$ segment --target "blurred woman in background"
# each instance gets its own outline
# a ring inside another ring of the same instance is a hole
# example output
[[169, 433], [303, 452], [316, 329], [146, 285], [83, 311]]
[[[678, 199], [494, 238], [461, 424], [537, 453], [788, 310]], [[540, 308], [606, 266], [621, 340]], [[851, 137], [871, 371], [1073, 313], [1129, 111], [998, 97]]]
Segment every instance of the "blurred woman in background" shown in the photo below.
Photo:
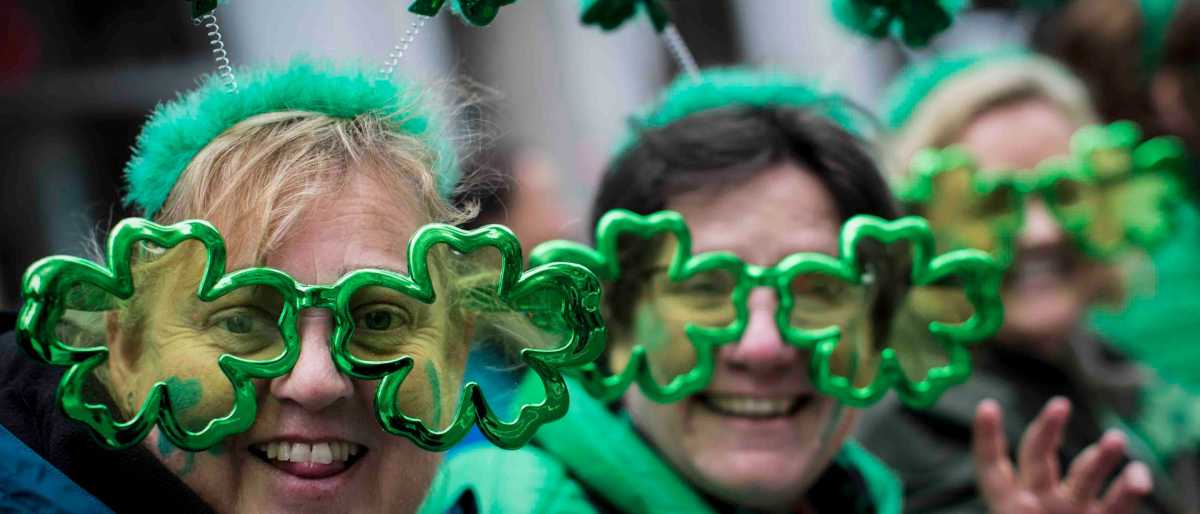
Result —
[[[1018, 207], [1024, 217], [1013, 242], [1011, 260], [1002, 291], [1006, 313], [1004, 324], [994, 342], [979, 346], [974, 374], [966, 384], [951, 390], [928, 411], [911, 410], [891, 401], [868, 413], [860, 433], [863, 443], [896, 469], [905, 484], [909, 512], [985, 512], [989, 494], [975, 483], [977, 472], [970, 458], [972, 417], [976, 405], [985, 398], [996, 399], [1009, 412], [1004, 431], [1012, 442], [1049, 400], [1051, 409], [1073, 409], [1070, 418], [1060, 417], [1062, 457], [1043, 464], [1056, 469], [1078, 454], [1080, 461], [1095, 458], [1099, 448], [1128, 447], [1129, 456], [1147, 464], [1138, 473], [1154, 473], [1155, 493], [1146, 503], [1146, 512], [1182, 513], [1195, 511], [1200, 476], [1195, 452], [1182, 447], [1167, 455], [1145, 437], [1143, 408], [1157, 393], [1146, 370], [1105, 346], [1084, 324], [1090, 307], [1120, 299], [1124, 290], [1120, 273], [1113, 265], [1090, 257], [1070, 235], [1042, 195], [1030, 194]], [[896, 129], [889, 155], [899, 183], [920, 149], [954, 146], [972, 158], [978, 169], [959, 182], [952, 172], [935, 185], [927, 203], [917, 206], [914, 213], [927, 216], [936, 232], [989, 239], [994, 217], [1012, 200], [995, 193], [977, 201], [987, 179], [1006, 172], [1019, 181], [1037, 182], [1053, 160], [1068, 156], [1075, 131], [1097, 121], [1084, 87], [1063, 68], [1049, 60], [1012, 51], [949, 57], [911, 69], [896, 85], [886, 120]], [[1087, 495], [1092, 489], [1068, 483], [1072, 495]], [[1018, 460], [1029, 463], [1027, 454]]]

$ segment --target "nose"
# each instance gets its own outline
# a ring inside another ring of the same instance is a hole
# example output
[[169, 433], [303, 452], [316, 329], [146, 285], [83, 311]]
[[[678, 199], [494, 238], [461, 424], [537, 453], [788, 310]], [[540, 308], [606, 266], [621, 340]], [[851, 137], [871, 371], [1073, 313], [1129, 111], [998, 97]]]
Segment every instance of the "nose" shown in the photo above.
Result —
[[287, 374], [272, 380], [270, 384], [271, 394], [281, 400], [292, 402], [311, 412], [319, 412], [344, 398], [348, 398], [353, 393], [353, 385], [348, 377], [338, 372], [333, 362], [329, 349], [329, 343], [333, 320], [328, 310], [320, 309], [306, 309], [301, 312], [298, 320], [301, 351], [297, 362], [292, 370]]
[[1032, 199], [1026, 203], [1024, 224], [1018, 238], [1019, 245], [1028, 248], [1050, 246], [1061, 244], [1065, 236], [1061, 227], [1045, 203], [1039, 199]]
[[778, 303], [773, 291], [765, 288], [756, 288], [747, 298], [748, 320], [746, 328], [740, 340], [735, 344], [724, 345], [719, 352], [721, 366], [730, 371], [753, 375], [757, 378], [774, 378], [792, 372], [800, 363], [800, 351], [783, 341], [775, 322], [775, 315]]

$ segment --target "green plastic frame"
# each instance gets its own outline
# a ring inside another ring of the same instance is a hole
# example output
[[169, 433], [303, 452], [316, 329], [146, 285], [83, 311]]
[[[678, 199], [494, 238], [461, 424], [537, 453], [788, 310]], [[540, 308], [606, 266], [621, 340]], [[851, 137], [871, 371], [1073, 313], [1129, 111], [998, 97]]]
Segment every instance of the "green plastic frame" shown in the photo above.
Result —
[[[798, 347], [813, 350], [810, 366], [815, 386], [854, 408], [870, 406], [884, 396], [889, 389], [895, 389], [900, 399], [908, 405], [919, 408], [931, 406], [947, 388], [965, 381], [971, 372], [970, 353], [965, 346], [990, 338], [998, 331], [1003, 321], [1004, 311], [1000, 295], [1003, 269], [991, 255], [975, 249], [961, 249], [937, 255], [933, 233], [924, 217], [909, 216], [891, 221], [868, 215], [851, 217], [843, 226], [839, 240], [839, 257], [810, 253], [795, 254], [784, 258], [776, 267], [775, 287], [780, 299], [777, 323], [785, 340]], [[912, 381], [903, 373], [897, 353], [890, 345], [880, 352], [879, 370], [873, 383], [856, 388], [845, 378], [831, 373], [830, 361], [839, 343], [841, 328], [837, 326], [808, 330], [791, 327], [788, 319], [794, 300], [788, 286], [796, 275], [810, 273], [824, 274], [855, 284], [862, 284], [867, 273], [858, 257], [859, 243], [868, 239], [887, 244], [908, 242], [913, 250], [910, 278], [912, 286], [931, 285], [950, 277], [957, 277], [973, 310], [972, 316], [961, 323], [953, 324], [931, 321], [928, 326], [929, 333], [940, 343], [949, 358], [946, 365], [930, 369], [925, 379]]]
[[[626, 210], [614, 210], [601, 217], [596, 228], [597, 249], [576, 242], [557, 240], [543, 243], [531, 250], [530, 265], [557, 262], [570, 262], [582, 265], [593, 271], [604, 283], [611, 283], [620, 276], [621, 271], [617, 257], [619, 237], [628, 234], [648, 239], [660, 235], [673, 235], [678, 243], [667, 270], [669, 281], [682, 281], [705, 271], [723, 270], [736, 277], [747, 276], [747, 265], [730, 252], [712, 252], [692, 256], [690, 231], [681, 215], [671, 211], [661, 211], [645, 217]], [[614, 375], [607, 374], [594, 362], [577, 368], [589, 393], [606, 402], [616, 400], [634, 381], [650, 399], [664, 403], [676, 401], [702, 390], [710, 380], [715, 364], [713, 349], [722, 344], [737, 340], [744, 329], [748, 316], [740, 311], [735, 321], [724, 327], [685, 326], [685, 334], [696, 349], [697, 363], [695, 367], [664, 385], [658, 384], [651, 375], [644, 347], [637, 345], [632, 349], [630, 361], [621, 373]], [[744, 296], [749, 291], [739, 282], [733, 297]]]
[[[1182, 145], [1173, 137], [1157, 137], [1141, 142], [1141, 133], [1136, 124], [1126, 121], [1083, 127], [1072, 136], [1070, 156], [1047, 159], [1030, 173], [1011, 170], [982, 172], [969, 152], [959, 147], [923, 150], [913, 158], [908, 180], [897, 187], [897, 197], [920, 212], [920, 207], [935, 201], [934, 180], [943, 173], [966, 168], [972, 175], [972, 191], [984, 196], [1003, 186], [1015, 192], [1012, 222], [997, 222], [991, 226], [998, 244], [996, 258], [1005, 265], [1010, 264], [1015, 250], [1015, 241], [1024, 221], [1024, 200], [1033, 196], [1041, 197], [1074, 243], [1088, 255], [1101, 260], [1110, 260], [1134, 248], [1151, 249], [1168, 238], [1173, 229], [1172, 213], [1186, 198], [1183, 173], [1186, 164]], [[1056, 196], [1057, 185], [1065, 181], [1075, 181], [1087, 185], [1142, 178], [1148, 175], [1164, 181], [1163, 193], [1140, 203], [1148, 210], [1136, 219], [1121, 219], [1125, 243], [1113, 248], [1101, 248], [1088, 237], [1087, 230], [1093, 220], [1085, 216], [1074, 216], [1062, 207]], [[1127, 154], [1130, 165], [1126, 174], [1105, 178], [1094, 165], [1094, 155], [1108, 150]], [[1136, 221], [1152, 217], [1155, 221], [1146, 227]]]
[[[780, 299], [775, 322], [785, 342], [814, 353], [809, 363], [816, 388], [856, 408], [872, 404], [894, 387], [904, 402], [917, 406], [930, 406], [947, 387], [964, 380], [970, 373], [969, 353], [962, 346], [993, 336], [1002, 323], [1003, 309], [998, 292], [1003, 269], [987, 253], [968, 249], [935, 256], [932, 233], [926, 220], [912, 216], [891, 222], [865, 215], [852, 217], [843, 227], [839, 241], [841, 252], [839, 257], [816, 253], [802, 253], [790, 255], [771, 268], [748, 264], [730, 252], [691, 253], [691, 234], [681, 214], [667, 210], [643, 216], [621, 208], [605, 213], [596, 226], [596, 248], [568, 241], [551, 241], [538, 246], [531, 253], [531, 263], [566, 261], [588, 266], [605, 284], [615, 281], [621, 274], [617, 245], [622, 235], [633, 235], [645, 239], [664, 234], [673, 235], [679, 243], [668, 267], [668, 279], [680, 282], [701, 271], [719, 269], [730, 273], [738, 280], [731, 297], [736, 313], [735, 320], [725, 327], [685, 326], [685, 333], [696, 351], [697, 366], [663, 386], [652, 378], [643, 347], [635, 342], [628, 365], [617, 375], [608, 374], [594, 362], [579, 369], [585, 389], [605, 402], [617, 399], [635, 382], [646, 396], [660, 403], [674, 402], [704, 389], [711, 379], [715, 367], [714, 348], [739, 340], [749, 320], [747, 298], [754, 287], [771, 287]], [[926, 285], [952, 275], [959, 276], [975, 309], [973, 317], [958, 325], [931, 322], [929, 330], [947, 349], [949, 365], [932, 370], [926, 380], [909, 381], [899, 370], [896, 354], [891, 348], [883, 349], [880, 372], [873, 384], [857, 389], [829, 371], [829, 361], [842, 331], [836, 326], [808, 330], [792, 327], [790, 315], [794, 301], [789, 283], [799, 274], [821, 273], [852, 284], [862, 284], [864, 272], [856, 261], [858, 242], [870, 238], [884, 242], [911, 241], [914, 247], [913, 284]]]
[[[332, 285], [302, 285], [280, 270], [254, 267], [226, 273], [226, 245], [216, 229], [205, 221], [192, 220], [165, 227], [141, 218], [129, 218], [115, 226], [107, 242], [107, 267], [76, 257], [52, 256], [33, 263], [22, 280], [25, 302], [18, 316], [17, 341], [30, 355], [49, 364], [68, 368], [57, 390], [57, 400], [66, 415], [85, 424], [100, 443], [119, 450], [140, 442], [156, 424], [173, 444], [186, 450], [201, 451], [251, 427], [258, 411], [252, 379], [270, 379], [288, 374], [300, 355], [295, 316], [304, 308], [329, 308], [335, 320], [330, 350], [337, 369], [359, 380], [382, 380], [376, 392], [376, 417], [386, 431], [407, 438], [426, 450], [441, 451], [453, 446], [477, 423], [483, 435], [500, 447], [515, 448], [525, 444], [541, 424], [565, 415], [568, 404], [567, 390], [560, 370], [593, 361], [603, 352], [606, 331], [599, 310], [600, 280], [583, 266], [563, 262], [546, 264], [523, 272], [520, 243], [509, 229], [495, 224], [467, 232], [448, 225], [432, 224], [422, 227], [409, 242], [407, 260], [409, 275], [384, 270], [366, 269], [351, 271]], [[244, 286], [264, 286], [279, 292], [285, 303], [277, 324], [285, 344], [283, 354], [267, 361], [251, 361], [223, 353], [217, 363], [232, 385], [235, 397], [231, 411], [194, 433], [179, 423], [165, 382], [156, 382], [132, 419], [119, 423], [105, 405], [89, 403], [83, 399], [83, 385], [88, 373], [107, 359], [107, 347], [75, 348], [55, 338], [55, 326], [64, 309], [65, 296], [75, 284], [86, 283], [124, 300], [134, 295], [131, 265], [132, 250], [139, 240], [170, 248], [188, 240], [202, 243], [208, 258], [196, 295], [207, 302]], [[348, 303], [356, 290], [368, 286], [385, 286], [428, 304], [436, 298], [428, 267], [428, 250], [443, 243], [463, 254], [487, 247], [497, 248], [502, 258], [497, 294], [502, 299], [546, 289], [561, 298], [565, 343], [556, 349], [523, 349], [520, 358], [544, 380], [546, 397], [540, 403], [522, 406], [517, 419], [507, 424], [496, 417], [476, 382], [466, 382], [453, 424], [438, 432], [398, 411], [395, 404], [396, 393], [414, 363], [408, 355], [389, 361], [361, 361], [346, 349], [354, 326]]]

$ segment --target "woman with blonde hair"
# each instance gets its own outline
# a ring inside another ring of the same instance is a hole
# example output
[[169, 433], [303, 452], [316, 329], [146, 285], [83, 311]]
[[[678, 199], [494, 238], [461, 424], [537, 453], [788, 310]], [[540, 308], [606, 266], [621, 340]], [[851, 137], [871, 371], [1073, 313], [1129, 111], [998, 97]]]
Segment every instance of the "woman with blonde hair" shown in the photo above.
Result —
[[[220, 76], [158, 109], [143, 130], [126, 171], [129, 203], [147, 218], [125, 220], [112, 229], [103, 264], [57, 256], [38, 262], [26, 275], [24, 304], [15, 334], [8, 334], [0, 360], [0, 423], [36, 452], [109, 507], [118, 511], [167, 508], [177, 511], [260, 512], [416, 512], [427, 496], [443, 451], [462, 438], [475, 422], [489, 439], [508, 448], [522, 444], [541, 421], [563, 415], [566, 400], [557, 367], [588, 361], [603, 333], [599, 315], [582, 300], [599, 294], [598, 281], [582, 267], [559, 263], [524, 272], [519, 242], [506, 228], [493, 226], [466, 233], [450, 226], [470, 216], [447, 200], [460, 181], [456, 158], [429, 90], [352, 68], [296, 60], [285, 66], [240, 72], [235, 88]], [[544, 381], [544, 399], [514, 417], [490, 409], [481, 391], [464, 378], [472, 347], [486, 343], [513, 350], [533, 346], [555, 351], [520, 356]], [[465, 508], [467, 496], [450, 502]]]
[[[1179, 189], [1165, 169], [1175, 163], [1176, 144], [1158, 139], [1138, 144], [1136, 127], [1128, 123], [1100, 127], [1083, 85], [1051, 60], [1014, 50], [947, 57], [909, 70], [896, 84], [885, 118], [895, 131], [890, 148], [891, 166], [900, 197], [912, 212], [928, 218], [941, 243], [985, 248], [1009, 265], [1002, 289], [1006, 318], [997, 336], [975, 352], [975, 372], [967, 383], [949, 392], [928, 411], [916, 411], [891, 402], [867, 415], [860, 433], [862, 441], [901, 474], [909, 512], [985, 512], [988, 479], [1003, 471], [973, 467], [971, 428], [981, 422], [1001, 428], [1011, 442], [1021, 437], [1020, 429], [1041, 413], [1060, 435], [1043, 443], [1059, 449], [1060, 460], [1035, 463], [1023, 452], [1017, 457], [1020, 465], [1041, 467], [1043, 477], [1056, 476], [1065, 462], [1118, 458], [1123, 453], [1136, 462], [1126, 467], [1121, 476], [1154, 484], [1155, 493], [1145, 501], [1145, 512], [1187, 512], [1197, 504], [1195, 486], [1199, 471], [1194, 453], [1167, 445], [1150, 406], [1164, 395], [1152, 375], [1105, 345], [1085, 324], [1089, 308], [1121, 299], [1125, 288], [1116, 262], [1138, 251], [1130, 249], [1163, 233], [1166, 199]], [[1069, 503], [1094, 493], [1106, 477], [1098, 476], [1043, 490]], [[1124, 186], [1139, 181], [1156, 185], [1155, 196], [1132, 196]], [[998, 408], [975, 408], [985, 398], [999, 402], [1009, 414], [1001, 421]], [[1143, 216], [1129, 223], [1129, 211]], [[1021, 502], [1017, 494], [1006, 501]]]

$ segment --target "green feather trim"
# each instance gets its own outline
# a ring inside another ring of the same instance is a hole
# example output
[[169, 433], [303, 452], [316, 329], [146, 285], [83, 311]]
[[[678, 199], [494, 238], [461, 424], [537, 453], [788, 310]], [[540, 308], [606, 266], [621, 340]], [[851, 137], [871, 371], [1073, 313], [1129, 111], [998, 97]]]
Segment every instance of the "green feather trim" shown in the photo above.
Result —
[[359, 68], [338, 70], [328, 63], [318, 63], [305, 59], [296, 59], [284, 67], [239, 70], [239, 91], [230, 93], [223, 89], [223, 81], [217, 76], [206, 77], [202, 86], [156, 108], [137, 139], [132, 158], [125, 168], [127, 187], [125, 205], [139, 208], [146, 217], [152, 217], [162, 206], [185, 168], [206, 145], [237, 123], [260, 114], [284, 111], [310, 111], [347, 119], [365, 115], [377, 116], [391, 122], [392, 130], [416, 136], [425, 142], [436, 156], [434, 167], [440, 192], [448, 197], [456, 185], [460, 174], [453, 147], [442, 133], [442, 125], [422, 99], [426, 92], [411, 83], [377, 79], [375, 73]]
[[949, 55], [909, 67], [894, 80], [885, 93], [882, 111], [884, 121], [891, 129], [898, 129], [910, 119], [922, 102], [949, 79], [959, 76], [968, 70], [976, 69], [980, 66], [1000, 62], [1034, 58], [1032, 54], [1022, 48], [1007, 48], [991, 51]]
[[912, 47], [924, 47], [936, 36], [950, 27], [956, 15], [968, 6], [970, 0], [833, 0], [832, 7], [833, 16], [841, 25], [854, 32], [873, 39], [894, 38]]
[[618, 155], [633, 146], [641, 130], [660, 128], [700, 112], [736, 106], [755, 107], [779, 106], [809, 109], [822, 114], [853, 133], [861, 133], [853, 109], [842, 96], [822, 92], [800, 78], [781, 72], [767, 72], [730, 68], [705, 70], [697, 77], [682, 75], [666, 88], [657, 100], [631, 117], [630, 124], [634, 130], [624, 137], [619, 147]]

